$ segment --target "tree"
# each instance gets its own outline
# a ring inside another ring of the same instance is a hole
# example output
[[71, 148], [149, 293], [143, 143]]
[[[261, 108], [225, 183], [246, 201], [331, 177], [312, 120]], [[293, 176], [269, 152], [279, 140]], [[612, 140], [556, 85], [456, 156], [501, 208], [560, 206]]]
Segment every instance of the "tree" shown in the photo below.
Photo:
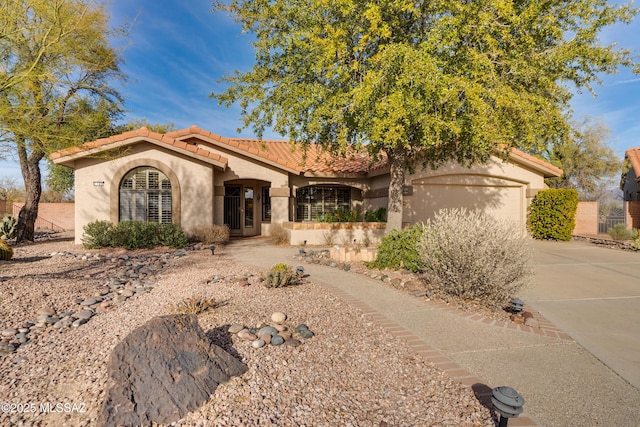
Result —
[[507, 155], [509, 147], [531, 147], [566, 138], [570, 127], [563, 114], [572, 95], [566, 83], [590, 90], [601, 72], [613, 72], [620, 66], [638, 67], [628, 50], [598, 44], [598, 31], [617, 22], [630, 22], [636, 12], [627, 6], [609, 6], [605, 0], [534, 1], [524, 0], [509, 2], [498, 0], [475, 1], [343, 0], [325, 1], [319, 0], [233, 0], [228, 3], [214, 2], [214, 10], [228, 12], [245, 30], [255, 35], [256, 64], [250, 70], [223, 77], [228, 86], [223, 92], [211, 94], [224, 106], [239, 102], [245, 127], [251, 126], [260, 138], [268, 127], [304, 146], [315, 142], [334, 153], [345, 153], [351, 145], [365, 148], [375, 157], [385, 153], [390, 169], [388, 228], [401, 227], [404, 172], [420, 164], [434, 168], [452, 159], [466, 166], [485, 161], [493, 154]]
[[42, 188], [40, 164], [43, 158], [51, 152], [103, 136], [121, 114], [122, 98], [110, 84], [123, 77], [119, 67], [120, 59], [116, 50], [109, 46], [109, 39], [118, 34], [108, 29], [108, 16], [103, 6], [97, 3], [81, 0], [7, 0], [2, 2], [0, 49], [2, 64], [0, 95], [0, 133], [4, 149], [13, 148], [17, 153], [26, 190], [25, 204], [19, 213], [17, 242], [32, 241]]
[[611, 131], [602, 120], [592, 120], [587, 117], [582, 123], [574, 126], [575, 131], [571, 138], [555, 143], [550, 144], [546, 149], [545, 156], [551, 163], [561, 168], [564, 172], [561, 177], [546, 180], [549, 186], [555, 188], [573, 188], [578, 190], [581, 200], [595, 200], [612, 185], [612, 178], [620, 173], [622, 162], [616, 155], [609, 143], [611, 139]]

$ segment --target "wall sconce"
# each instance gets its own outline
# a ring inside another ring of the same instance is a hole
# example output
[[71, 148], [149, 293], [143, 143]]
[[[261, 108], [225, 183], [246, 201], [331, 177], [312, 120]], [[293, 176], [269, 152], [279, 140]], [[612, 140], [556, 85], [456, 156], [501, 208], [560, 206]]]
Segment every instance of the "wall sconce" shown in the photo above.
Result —
[[100, 187], [104, 186], [105, 182], [103, 181], [93, 181], [93, 186]]

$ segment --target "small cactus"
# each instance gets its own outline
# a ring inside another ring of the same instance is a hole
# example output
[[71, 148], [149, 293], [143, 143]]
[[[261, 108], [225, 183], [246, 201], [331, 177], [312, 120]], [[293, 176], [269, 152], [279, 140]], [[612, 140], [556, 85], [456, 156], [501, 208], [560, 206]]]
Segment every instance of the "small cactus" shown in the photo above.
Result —
[[265, 286], [277, 288], [287, 286], [295, 285], [299, 283], [299, 276], [291, 267], [283, 263], [275, 265], [268, 271], [264, 274], [263, 278]]
[[0, 239], [0, 260], [5, 260], [7, 261], [11, 259], [13, 255], [13, 250], [11, 246], [6, 242], [4, 240]]
[[16, 217], [10, 215], [6, 215], [0, 219], [0, 238], [5, 239], [11, 239], [15, 237], [17, 230], [17, 221]]

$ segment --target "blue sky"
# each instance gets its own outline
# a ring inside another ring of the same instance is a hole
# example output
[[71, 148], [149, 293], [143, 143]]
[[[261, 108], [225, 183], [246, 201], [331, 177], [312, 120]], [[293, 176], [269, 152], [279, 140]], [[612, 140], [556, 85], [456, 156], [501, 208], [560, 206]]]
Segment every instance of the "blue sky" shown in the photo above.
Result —
[[[134, 22], [129, 39], [121, 46], [125, 60], [123, 68], [129, 78], [128, 84], [121, 89], [126, 101], [127, 119], [146, 119], [152, 123], [173, 123], [179, 129], [194, 125], [224, 136], [235, 136], [241, 124], [239, 108], [220, 107], [208, 94], [224, 89], [216, 82], [219, 78], [236, 70], [249, 70], [254, 59], [250, 35], [242, 35], [241, 30], [228, 16], [211, 13], [210, 0], [109, 0], [108, 5], [114, 25], [121, 24], [127, 19]], [[640, 77], [622, 69], [618, 75], [603, 76], [603, 86], [596, 87], [597, 99], [589, 93], [576, 94], [572, 104], [575, 118], [580, 119], [586, 115], [603, 119], [612, 131], [612, 146], [621, 157], [627, 148], [640, 145]], [[632, 25], [614, 27], [603, 32], [601, 39], [604, 44], [615, 43], [640, 53], [640, 17]], [[11, 177], [22, 183], [17, 161], [0, 161], [0, 178]], [[254, 136], [251, 129], [245, 129], [240, 135]], [[274, 134], [266, 134], [265, 137], [280, 138]]]

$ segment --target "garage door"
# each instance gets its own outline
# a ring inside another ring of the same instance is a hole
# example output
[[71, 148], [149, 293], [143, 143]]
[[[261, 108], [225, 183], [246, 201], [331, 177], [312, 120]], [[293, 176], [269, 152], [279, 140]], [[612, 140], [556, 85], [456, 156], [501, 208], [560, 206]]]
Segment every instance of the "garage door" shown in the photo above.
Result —
[[448, 178], [444, 183], [442, 179], [432, 182], [417, 182], [413, 184], [413, 194], [405, 199], [408, 203], [411, 216], [410, 223], [425, 221], [429, 218], [433, 218], [434, 214], [441, 209], [464, 208], [468, 210], [479, 210], [499, 218], [507, 218], [524, 228], [524, 185], [499, 179], [478, 176], [472, 177], [466, 176], [462, 177], [453, 176]]

